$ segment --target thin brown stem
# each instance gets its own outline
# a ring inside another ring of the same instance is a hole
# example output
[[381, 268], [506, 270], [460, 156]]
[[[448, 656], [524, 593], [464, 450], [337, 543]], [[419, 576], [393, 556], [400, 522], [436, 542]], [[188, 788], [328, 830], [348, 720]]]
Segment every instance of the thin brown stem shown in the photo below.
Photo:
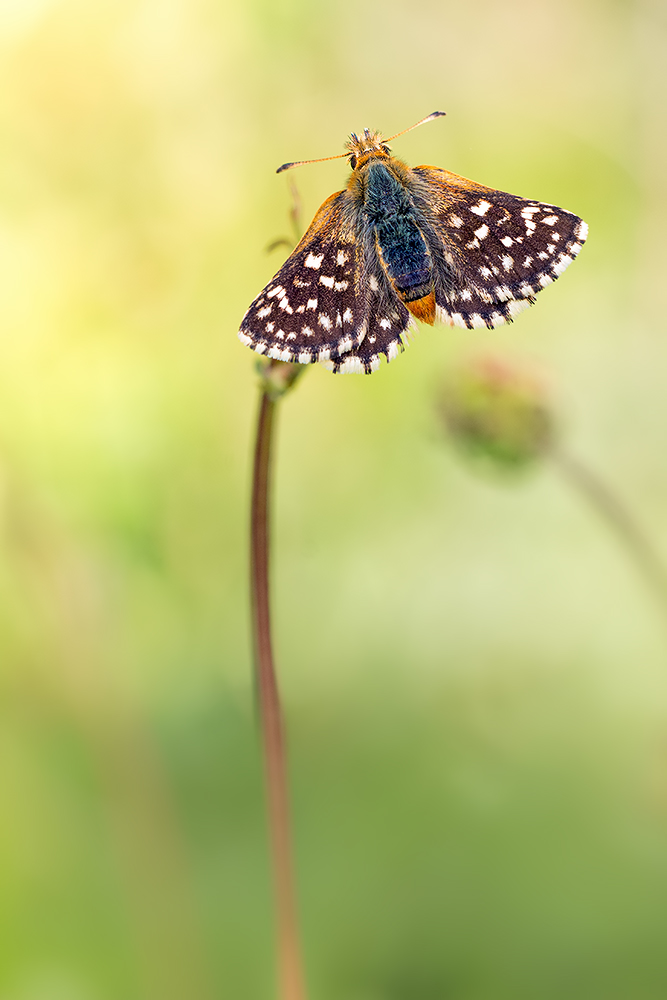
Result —
[[596, 510], [603, 515], [622, 541], [658, 602], [666, 624], [667, 624], [667, 571], [657, 555], [650, 541], [639, 523], [619, 499], [600, 478], [583, 463], [558, 447], [551, 447], [548, 452], [568, 481], [591, 501]]
[[255, 679], [263, 746], [268, 815], [275, 889], [280, 1000], [305, 1000], [305, 992], [292, 863], [288, 786], [284, 729], [271, 638], [269, 591], [269, 520], [271, 496], [271, 467], [273, 432], [277, 405], [276, 378], [282, 382], [284, 391], [297, 375], [286, 370], [301, 367], [274, 362], [267, 368], [261, 391], [254, 462], [251, 519], [251, 594], [255, 665]]

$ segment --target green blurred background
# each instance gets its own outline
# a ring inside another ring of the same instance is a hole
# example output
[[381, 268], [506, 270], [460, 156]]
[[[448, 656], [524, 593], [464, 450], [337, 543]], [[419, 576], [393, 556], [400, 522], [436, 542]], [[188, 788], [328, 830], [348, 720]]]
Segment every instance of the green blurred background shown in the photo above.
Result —
[[[473, 475], [443, 439], [433, 408], [440, 378], [469, 353], [491, 349], [538, 364], [552, 382], [568, 446], [618, 490], [667, 557], [667, 333], [663, 319], [667, 228], [667, 8], [656, 0], [397, 2], [350, 0], [320, 6], [301, 0], [0, 0], [0, 997], [4, 1000], [263, 1000], [274, 995], [271, 894], [249, 654], [246, 547], [251, 442], [257, 397], [254, 356], [235, 339], [244, 309], [282, 262], [265, 247], [289, 230], [289, 181], [273, 172], [283, 161], [338, 153], [347, 134], [368, 125], [392, 134], [439, 107], [449, 117], [397, 140], [393, 149], [410, 163], [435, 163], [491, 186], [562, 205], [590, 222], [590, 239], [579, 260], [514, 326], [493, 332], [425, 329], [401, 358], [372, 376], [334, 376], [315, 365], [281, 407], [276, 485], [274, 585], [276, 642], [289, 727], [299, 886], [311, 996], [320, 1000], [659, 999], [667, 993], [667, 638], [660, 614], [609, 528], [547, 466], [510, 483]], [[340, 160], [296, 173], [306, 221], [347, 175]]]

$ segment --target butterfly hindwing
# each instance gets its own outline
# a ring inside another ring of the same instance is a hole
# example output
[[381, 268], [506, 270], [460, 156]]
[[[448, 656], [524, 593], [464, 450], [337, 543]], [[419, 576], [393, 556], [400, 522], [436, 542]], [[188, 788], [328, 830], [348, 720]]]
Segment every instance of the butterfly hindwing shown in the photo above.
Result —
[[407, 308], [403, 305], [383, 270], [374, 248], [367, 245], [360, 271], [360, 288], [365, 306], [359, 341], [353, 349], [346, 353], [335, 355], [324, 365], [331, 371], [345, 373], [369, 373], [378, 370], [382, 356], [389, 362], [395, 358], [404, 346], [402, 337], [413, 323]]
[[552, 205], [522, 198], [475, 183], [441, 168], [421, 166], [413, 169], [413, 195], [417, 212], [427, 220], [424, 230], [428, 237], [433, 258], [437, 314], [442, 322], [463, 327], [496, 326], [509, 321], [534, 301], [538, 292], [558, 278], [578, 253], [587, 236], [587, 226], [578, 216]]
[[409, 312], [398, 298], [383, 308], [373, 308], [374, 303], [371, 296], [366, 332], [360, 343], [348, 353], [334, 357], [324, 365], [334, 372], [364, 372], [368, 374], [378, 369], [382, 356], [389, 362], [394, 359], [404, 348], [403, 336], [413, 325]]

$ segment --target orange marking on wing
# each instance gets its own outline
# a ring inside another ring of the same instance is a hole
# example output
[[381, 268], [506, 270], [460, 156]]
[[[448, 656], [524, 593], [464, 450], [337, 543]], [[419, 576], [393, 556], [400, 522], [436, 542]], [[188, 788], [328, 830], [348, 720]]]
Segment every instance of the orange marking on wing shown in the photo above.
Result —
[[472, 190], [482, 192], [496, 190], [442, 168], [424, 164], [412, 169], [428, 173], [427, 177], [430, 183], [436, 183], [449, 188], [457, 188], [463, 190]]
[[417, 319], [430, 325], [434, 325], [436, 312], [436, 304], [435, 295], [432, 290], [429, 295], [413, 301], [404, 303], [412, 315], [414, 315]]

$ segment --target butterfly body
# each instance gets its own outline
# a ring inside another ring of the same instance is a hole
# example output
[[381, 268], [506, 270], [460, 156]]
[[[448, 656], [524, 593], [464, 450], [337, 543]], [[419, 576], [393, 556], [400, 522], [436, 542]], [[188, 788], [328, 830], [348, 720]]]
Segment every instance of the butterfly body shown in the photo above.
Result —
[[370, 158], [362, 169], [366, 172], [365, 184], [361, 185], [363, 202], [364, 231], [368, 231], [374, 243], [381, 266], [399, 298], [412, 314], [433, 326], [435, 319], [435, 298], [433, 286], [433, 266], [428, 244], [418, 224], [419, 218], [410, 188], [410, 176], [405, 165], [392, 158], [386, 163], [379, 159]]
[[496, 326], [509, 321], [534, 301], [537, 293], [557, 278], [579, 252], [587, 234], [587, 225], [577, 216], [549, 204], [528, 200], [489, 188], [433, 166], [409, 167], [393, 156], [379, 133], [366, 130], [360, 138], [353, 134], [347, 146], [352, 173], [345, 189], [331, 196], [320, 208], [307, 232], [273, 280], [252, 303], [242, 322], [239, 338], [259, 353], [280, 360], [304, 363], [322, 362], [335, 371], [368, 372], [378, 369], [382, 355], [390, 362], [403, 348], [403, 337], [416, 319], [431, 325], [438, 321], [463, 327]]

